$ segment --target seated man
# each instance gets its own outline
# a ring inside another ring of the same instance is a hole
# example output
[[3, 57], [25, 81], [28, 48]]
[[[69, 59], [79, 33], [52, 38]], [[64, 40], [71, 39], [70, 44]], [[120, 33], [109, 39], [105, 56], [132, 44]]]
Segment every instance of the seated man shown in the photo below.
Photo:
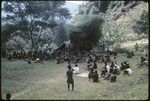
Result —
[[126, 69], [130, 68], [130, 66], [127, 62], [126, 67]]
[[121, 65], [120, 69], [123, 70], [125, 69], [125, 66], [122, 62]]
[[37, 63], [40, 63], [40, 59], [38, 58], [37, 57], [35, 62]]
[[124, 66], [125, 70], [127, 67], [127, 63], [128, 62], [124, 61]]
[[117, 66], [115, 66], [113, 70], [113, 74], [118, 74]]
[[133, 73], [134, 72], [130, 69], [132, 68], [127, 68], [124, 72], [124, 74], [132, 75]]
[[73, 66], [73, 73], [75, 74], [79, 74], [80, 73], [79, 68], [77, 64], [76, 63], [74, 68]]

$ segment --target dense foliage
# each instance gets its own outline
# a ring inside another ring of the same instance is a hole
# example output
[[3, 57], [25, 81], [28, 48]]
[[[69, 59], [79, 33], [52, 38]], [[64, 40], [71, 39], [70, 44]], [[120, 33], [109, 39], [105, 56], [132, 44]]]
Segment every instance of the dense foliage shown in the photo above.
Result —
[[[40, 45], [42, 48], [43, 44], [50, 44], [52, 39], [51, 34], [51, 33], [55, 33], [54, 28], [58, 26], [58, 21], [60, 21], [62, 19], [67, 19], [71, 18], [71, 16], [68, 9], [67, 9], [61, 6], [66, 2], [62, 1], [17, 1], [13, 1], [11, 2], [3, 2], [3, 6], [2, 9], [4, 13], [5, 11], [6, 16], [3, 16], [2, 19], [2, 36], [3, 42], [8, 42], [6, 43], [7, 47], [6, 46], [7, 50], [12, 50], [12, 49], [25, 51], [25, 50], [29, 49], [30, 50], [37, 50], [39, 47]], [[8, 35], [7, 37], [5, 36]]]
[[70, 33], [70, 40], [75, 46], [76, 47], [82, 50], [89, 50], [93, 48], [93, 46], [95, 46], [98, 42], [100, 38], [103, 35], [100, 33], [102, 29], [101, 30], [101, 26], [103, 22], [103, 20], [96, 16], [94, 18], [93, 16], [88, 19], [90, 20], [84, 21], [81, 19], [81, 20], [77, 20], [80, 22], [82, 20], [82, 22], [83, 23], [76, 24], [74, 30], [73, 29]]
[[90, 50], [94, 48], [100, 49], [102, 41], [107, 42], [111, 44], [118, 42], [125, 42], [131, 40], [136, 40], [140, 38], [143, 33], [148, 36], [149, 23], [148, 6], [148, 2], [138, 1], [88, 1], [80, 5], [78, 9], [78, 12], [72, 22], [72, 23], [68, 24], [66, 20], [71, 18], [71, 15], [68, 9], [63, 7], [66, 1], [18, 1], [6, 2], [6, 1], [2, 3], [2, 11], [5, 12], [5, 16], [2, 16], [1, 36], [2, 47], [3, 51], [6, 50], [11, 52], [13, 50], [27, 51], [28, 50], [41, 50], [47, 43], [49, 47], [52, 45], [59, 46], [65, 41], [69, 40], [73, 45], [75, 49], [86, 50]]

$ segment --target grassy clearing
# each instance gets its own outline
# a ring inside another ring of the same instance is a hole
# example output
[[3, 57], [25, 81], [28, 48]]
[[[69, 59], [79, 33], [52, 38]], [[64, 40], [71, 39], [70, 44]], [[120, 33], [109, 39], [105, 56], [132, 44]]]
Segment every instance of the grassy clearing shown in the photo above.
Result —
[[117, 49], [126, 51], [124, 50], [131, 50], [129, 51], [133, 50], [131, 51], [136, 51], [135, 48], [135, 44], [137, 43], [139, 48], [142, 53], [140, 54], [146, 53], [144, 52], [148, 53], [148, 43], [149, 43], [147, 38], [144, 38], [140, 40], [136, 40], [132, 41], [134, 40], [130, 41], [132, 40], [125, 42], [117, 42], [110, 46], [111, 47], [113, 48], [114, 47]]
[[[74, 76], [75, 86], [75, 91], [67, 91], [66, 76], [65, 77], [67, 63], [57, 64], [54, 63], [54, 61], [47, 61], [46, 60], [44, 64], [38, 64], [34, 63], [32, 64], [28, 64], [24, 61], [18, 60], [12, 62], [7, 60], [3, 58], [2, 60], [2, 64], [1, 68], [2, 72], [1, 77], [1, 90], [2, 98], [5, 98], [5, 94], [9, 91], [12, 95], [12, 99], [69, 99], [67, 100], [73, 99], [78, 100], [83, 99], [87, 99], [91, 100], [96, 99], [113, 99], [117, 100], [119, 99], [123, 99], [130, 100], [128, 99], [136, 100], [140, 100], [147, 99], [148, 95], [148, 68], [144, 66], [143, 67], [139, 69], [137, 68], [138, 64], [140, 61], [140, 57], [139, 52], [136, 52], [134, 57], [131, 59], [127, 59], [124, 54], [118, 54], [117, 58], [119, 64], [124, 61], [127, 60], [131, 66], [133, 70], [134, 74], [133, 76], [128, 76], [122, 75], [122, 71], [121, 73], [117, 78], [117, 82], [115, 83], [111, 83], [108, 81], [104, 80], [100, 78], [100, 82], [98, 83], [89, 82], [87, 78], [76, 76]], [[81, 73], [86, 72], [83, 68], [87, 65], [84, 63], [80, 63], [79, 66], [81, 70]], [[98, 63], [98, 68], [102, 68], [104, 64]]]
[[140, 39], [142, 40], [130, 41], [126, 42], [121, 44], [121, 48], [125, 48], [132, 49], [134, 48], [136, 42], [139, 46], [139, 48], [143, 48], [144, 46], [148, 45], [148, 40], [146, 39]]

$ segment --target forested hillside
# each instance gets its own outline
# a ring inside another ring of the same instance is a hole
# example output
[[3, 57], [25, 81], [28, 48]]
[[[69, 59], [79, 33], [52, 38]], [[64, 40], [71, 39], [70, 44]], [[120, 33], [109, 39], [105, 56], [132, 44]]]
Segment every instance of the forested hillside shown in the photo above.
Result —
[[[75, 20], [75, 23], [81, 23], [79, 19], [84, 20], [88, 18], [89, 16], [93, 16], [95, 15], [103, 19], [104, 19], [104, 23], [102, 29], [103, 27], [102, 33], [104, 37], [105, 40], [110, 41], [120, 41], [135, 40], [139, 38], [144, 34], [145, 38], [148, 35], [148, 13], [148, 2], [140, 1], [98, 1], [92, 2], [92, 1], [84, 4], [79, 7], [79, 11], [78, 15]], [[138, 29], [144, 25], [146, 28], [142, 30], [146, 30], [147, 32], [143, 32]], [[141, 21], [146, 23], [142, 25], [137, 24], [137, 21]], [[139, 26], [140, 27], [132, 28], [135, 26]], [[147, 15], [143, 15], [144, 12]], [[144, 16], [144, 19], [140, 18]], [[147, 35], [145, 35], [146, 33]]]

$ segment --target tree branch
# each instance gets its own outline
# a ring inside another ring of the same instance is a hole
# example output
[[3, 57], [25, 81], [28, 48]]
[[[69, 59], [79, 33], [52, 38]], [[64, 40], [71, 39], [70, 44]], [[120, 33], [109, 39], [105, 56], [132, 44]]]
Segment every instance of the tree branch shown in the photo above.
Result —
[[41, 36], [42, 30], [44, 29], [41, 28], [39, 32], [39, 35], [35, 43], [36, 46]]
[[16, 39], [12, 39], [15, 41], [22, 51], [26, 53], [20, 44]]

